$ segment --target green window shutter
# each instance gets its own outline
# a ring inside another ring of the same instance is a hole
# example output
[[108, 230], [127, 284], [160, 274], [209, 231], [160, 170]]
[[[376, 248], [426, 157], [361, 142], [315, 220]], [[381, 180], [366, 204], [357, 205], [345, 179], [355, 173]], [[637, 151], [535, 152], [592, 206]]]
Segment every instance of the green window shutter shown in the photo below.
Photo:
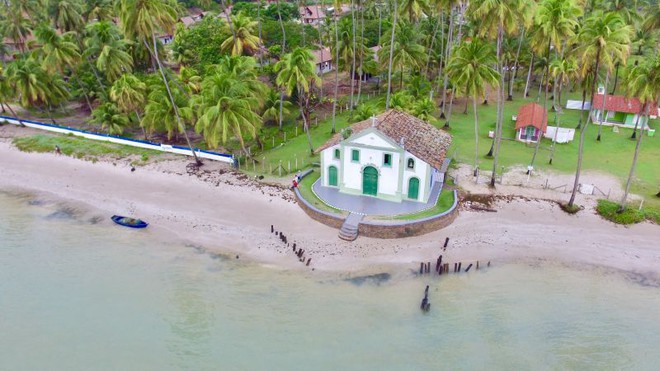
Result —
[[352, 152], [352, 161], [357, 162], [359, 162], [359, 151], [355, 149], [353, 149]]
[[335, 159], [339, 159], [340, 157], [340, 151], [339, 149], [335, 149], [334, 152], [334, 157]]

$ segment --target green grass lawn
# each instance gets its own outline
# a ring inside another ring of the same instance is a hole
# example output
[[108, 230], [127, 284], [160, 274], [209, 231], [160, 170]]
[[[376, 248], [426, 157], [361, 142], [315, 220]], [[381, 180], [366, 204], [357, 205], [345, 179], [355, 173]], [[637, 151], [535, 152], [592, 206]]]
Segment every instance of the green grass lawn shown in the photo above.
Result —
[[597, 209], [598, 213], [605, 218], [615, 223], [625, 225], [638, 223], [645, 220], [648, 220], [657, 224], [660, 224], [660, 211], [646, 207], [639, 208], [639, 205], [628, 205], [624, 211], [620, 213], [618, 211], [620, 204], [606, 200], [599, 200], [598, 202]]
[[161, 155], [161, 152], [127, 146], [106, 142], [95, 141], [70, 135], [54, 135], [39, 134], [23, 137], [17, 137], [13, 139], [13, 144], [22, 151], [29, 152], [54, 152], [55, 146], [59, 146], [63, 154], [68, 156], [95, 161], [100, 157], [124, 158], [133, 155], [140, 156], [140, 161], [144, 162], [154, 157]]
[[[618, 133], [613, 132], [612, 127], [602, 126], [602, 142], [596, 142], [598, 126], [591, 123], [586, 131], [583, 169], [612, 174], [624, 182], [628, 175], [636, 143], [630, 139], [631, 129], [619, 129]], [[632, 191], [643, 196], [647, 202], [647, 206], [660, 208], [660, 201], [656, 196], [660, 182], [660, 170], [657, 162], [660, 157], [660, 142], [657, 136], [652, 137], [644, 136]], [[531, 98], [521, 100], [519, 92], [513, 101], [505, 103], [503, 138], [500, 156], [500, 164], [506, 168], [529, 165], [534, 151], [534, 146], [513, 140], [515, 133], [515, 124], [510, 117], [516, 114], [521, 105], [535, 100], [536, 95], [534, 91]], [[280, 160], [286, 170], [291, 160], [292, 172], [298, 159], [298, 168], [303, 168], [302, 161], [307, 166], [312, 162], [318, 162], [318, 155], [310, 156], [307, 140], [303, 133], [294, 138], [287, 138], [286, 143], [260, 153], [256, 156], [258, 161], [265, 162], [256, 172], [261, 173], [264, 168], [268, 174], [269, 167], [276, 168]], [[459, 162], [473, 164], [475, 151], [473, 115], [470, 108], [467, 114], [463, 114], [464, 106], [457, 100], [454, 104], [450, 130], [453, 140], [449, 153]], [[534, 166], [538, 170], [549, 170], [571, 174], [576, 169], [579, 133], [576, 133], [575, 140], [567, 144], [558, 144], [552, 165], [548, 164], [552, 142], [544, 138]], [[496, 117], [496, 104], [492, 102], [486, 106], [480, 104], [478, 108], [479, 122], [479, 163], [481, 169], [485, 171], [492, 169], [492, 159], [485, 157], [491, 145], [491, 139], [487, 137], [490, 130], [494, 130]], [[331, 137], [331, 117], [311, 129], [313, 145], [316, 149]], [[561, 127], [576, 128], [579, 119], [580, 111], [564, 110], [558, 121]], [[348, 125], [348, 111], [337, 116], [337, 131]], [[377, 107], [380, 113], [384, 108], [382, 97], [371, 99], [368, 103]], [[580, 100], [580, 93], [565, 93], [565, 98]], [[656, 129], [660, 127], [659, 120], [651, 120], [651, 126]], [[439, 128], [444, 124], [444, 119], [431, 122]], [[555, 113], [549, 112], [549, 125], [553, 125]]]

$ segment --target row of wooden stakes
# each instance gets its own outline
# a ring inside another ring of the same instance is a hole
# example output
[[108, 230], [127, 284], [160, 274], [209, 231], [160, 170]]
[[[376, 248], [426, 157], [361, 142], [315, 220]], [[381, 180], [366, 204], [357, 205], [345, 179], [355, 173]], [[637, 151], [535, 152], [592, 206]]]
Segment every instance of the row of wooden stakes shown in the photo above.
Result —
[[[300, 262], [305, 263], [306, 266], [309, 266], [311, 262], [311, 257], [305, 258], [305, 250], [301, 248], [297, 248], [295, 243], [293, 243], [292, 246], [293, 253], [295, 254]], [[271, 232], [278, 236], [283, 243], [288, 247], [290, 246], [288, 242], [288, 238], [280, 231], [279, 232], [275, 230], [274, 225], [271, 225]]]
[[[439, 275], [448, 274], [450, 269], [450, 264], [442, 262], [443, 257], [441, 254], [436, 261], [435, 272]], [[431, 270], [431, 262], [421, 262], [419, 272], [420, 275], [425, 274], [430, 274]], [[453, 269], [453, 273], [460, 273], [462, 270], [462, 262], [454, 263]], [[466, 267], [465, 272], [468, 272], [475, 264], [471, 263]], [[476, 263], [476, 269], [479, 270], [480, 266], [479, 260]], [[490, 266], [490, 261], [488, 261], [487, 266]]]

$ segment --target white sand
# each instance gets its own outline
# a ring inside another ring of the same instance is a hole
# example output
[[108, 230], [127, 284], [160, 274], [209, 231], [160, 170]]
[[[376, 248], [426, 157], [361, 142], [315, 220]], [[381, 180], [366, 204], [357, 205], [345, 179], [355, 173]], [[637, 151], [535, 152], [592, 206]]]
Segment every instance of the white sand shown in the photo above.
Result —
[[[23, 153], [12, 146], [7, 138], [16, 134], [14, 129], [2, 128], [0, 143], [0, 189], [28, 190], [42, 196], [78, 204], [102, 217], [111, 233], [122, 233], [108, 218], [114, 214], [133, 215], [151, 223], [146, 232], [155, 238], [190, 243], [214, 252], [228, 253], [282, 269], [310, 269], [341, 272], [376, 271], [389, 267], [417, 269], [421, 261], [434, 261], [442, 253], [446, 262], [499, 262], [521, 259], [543, 259], [592, 264], [641, 274], [655, 279], [660, 277], [660, 228], [650, 222], [623, 228], [602, 219], [593, 211], [594, 197], [580, 196], [579, 203], [587, 207], [577, 215], [567, 215], [552, 202], [520, 199], [496, 204], [497, 213], [463, 210], [453, 224], [445, 229], [422, 236], [392, 240], [359, 237], [355, 242], [344, 242], [337, 237], [338, 231], [310, 219], [295, 202], [290, 191], [277, 186], [262, 185], [234, 173], [224, 165], [206, 161], [199, 175], [186, 173], [187, 158], [177, 158], [141, 167], [131, 173], [128, 161], [94, 163], [54, 154]], [[568, 194], [538, 189], [526, 190], [513, 186], [500, 186], [497, 191], [547, 199], [568, 199]], [[291, 244], [295, 242], [313, 262], [306, 268], [277, 237], [269, 232], [271, 224], [286, 234]], [[492, 192], [483, 185], [470, 184], [469, 170], [460, 170], [459, 184], [473, 192]], [[446, 236], [451, 238], [449, 248], [443, 252], [441, 248]], [[601, 174], [584, 174], [584, 180], [593, 176], [613, 180]]]

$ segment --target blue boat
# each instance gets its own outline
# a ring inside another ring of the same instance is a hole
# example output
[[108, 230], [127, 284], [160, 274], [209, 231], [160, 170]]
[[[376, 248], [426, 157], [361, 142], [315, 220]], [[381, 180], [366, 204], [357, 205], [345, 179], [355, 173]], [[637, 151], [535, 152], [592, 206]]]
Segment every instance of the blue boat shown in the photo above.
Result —
[[118, 224], [126, 227], [135, 228], [144, 228], [148, 226], [148, 223], [136, 218], [126, 217], [117, 215], [113, 215], [111, 218], [114, 222]]

